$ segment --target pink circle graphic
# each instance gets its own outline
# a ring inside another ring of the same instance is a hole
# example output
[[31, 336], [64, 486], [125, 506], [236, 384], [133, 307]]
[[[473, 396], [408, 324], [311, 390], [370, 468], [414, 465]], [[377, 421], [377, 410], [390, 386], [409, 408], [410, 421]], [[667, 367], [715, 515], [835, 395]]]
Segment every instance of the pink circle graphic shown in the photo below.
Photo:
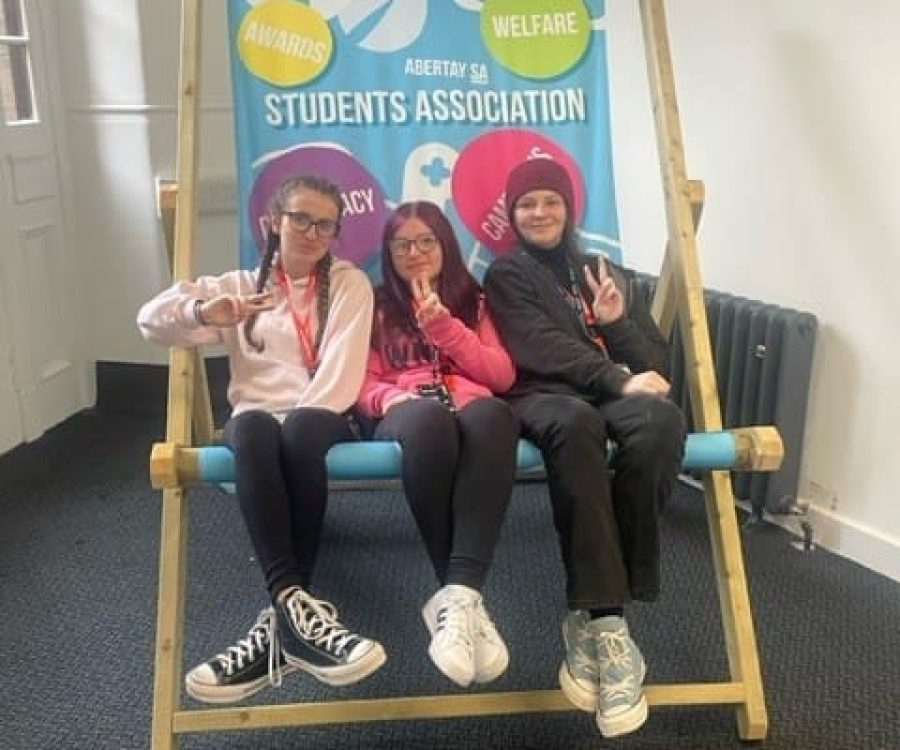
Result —
[[264, 247], [259, 218], [265, 215], [269, 200], [281, 183], [288, 178], [303, 174], [317, 175], [328, 179], [340, 189], [345, 203], [340, 235], [335, 242], [334, 253], [362, 267], [380, 250], [380, 237], [389, 213], [382, 188], [366, 167], [351, 153], [338, 146], [300, 146], [277, 156], [267, 163], [254, 182], [248, 206], [250, 224], [258, 247]]
[[530, 158], [551, 158], [563, 165], [572, 180], [575, 198], [575, 222], [579, 224], [584, 210], [584, 190], [581, 172], [571, 155], [555, 142], [540, 133], [525, 129], [499, 129], [477, 137], [463, 148], [454, 167], [451, 182], [453, 199], [463, 222], [476, 239], [497, 255], [506, 255], [516, 243], [516, 236], [510, 226], [505, 207], [505, 187], [508, 174], [516, 165]]

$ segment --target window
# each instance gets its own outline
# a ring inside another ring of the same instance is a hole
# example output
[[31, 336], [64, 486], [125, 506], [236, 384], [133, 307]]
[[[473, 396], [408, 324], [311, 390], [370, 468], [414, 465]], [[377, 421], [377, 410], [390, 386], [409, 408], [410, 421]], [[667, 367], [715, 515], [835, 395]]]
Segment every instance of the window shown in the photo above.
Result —
[[29, 39], [23, 4], [23, 0], [0, 0], [0, 109], [3, 121], [8, 124], [36, 119], [30, 59]]

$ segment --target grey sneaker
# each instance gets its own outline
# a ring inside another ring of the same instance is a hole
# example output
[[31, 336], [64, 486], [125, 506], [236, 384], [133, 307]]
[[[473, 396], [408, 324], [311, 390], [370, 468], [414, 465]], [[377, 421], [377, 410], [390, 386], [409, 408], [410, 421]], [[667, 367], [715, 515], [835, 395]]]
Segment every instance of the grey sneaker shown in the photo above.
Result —
[[559, 670], [559, 681], [563, 692], [571, 703], [581, 710], [592, 713], [596, 711], [599, 693], [598, 676], [599, 665], [595, 640], [587, 626], [589, 621], [588, 612], [581, 610], [568, 612], [562, 626], [566, 657]]
[[270, 684], [279, 687], [283, 675], [296, 670], [286, 663], [278, 643], [274, 609], [270, 607], [263, 610], [245, 637], [219, 654], [190, 670], [185, 677], [185, 686], [189, 695], [197, 700], [209, 703], [230, 703], [249, 697]]
[[586, 612], [578, 611], [568, 614], [563, 625], [563, 633], [566, 646], [566, 659], [560, 670], [560, 684], [568, 699], [582, 710], [595, 712], [597, 726], [605, 737], [615, 737], [638, 729], [648, 718], [648, 705], [641, 688], [646, 671], [645, 662], [637, 646], [631, 638], [624, 617], [611, 616], [590, 620]]
[[438, 590], [423, 607], [422, 614], [432, 639], [428, 651], [433, 662], [443, 674], [461, 687], [468, 687], [475, 678], [475, 643], [474, 610], [480, 598], [478, 592], [466, 586], [448, 585]]

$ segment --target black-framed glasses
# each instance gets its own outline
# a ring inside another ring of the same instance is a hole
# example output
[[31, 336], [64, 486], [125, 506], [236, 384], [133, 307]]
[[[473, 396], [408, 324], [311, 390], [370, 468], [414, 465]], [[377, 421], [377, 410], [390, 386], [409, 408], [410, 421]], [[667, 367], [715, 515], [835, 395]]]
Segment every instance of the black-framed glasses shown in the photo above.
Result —
[[394, 238], [389, 243], [389, 248], [392, 254], [398, 256], [405, 256], [409, 254], [414, 246], [423, 254], [428, 254], [438, 247], [439, 241], [435, 235], [430, 233], [425, 233], [412, 238]]
[[316, 220], [308, 213], [301, 211], [282, 211], [282, 215], [288, 217], [291, 227], [298, 232], [303, 233], [307, 232], [312, 227], [314, 227], [318, 236], [325, 237], [332, 237], [336, 235], [340, 228], [340, 222], [332, 219], [325, 218]]

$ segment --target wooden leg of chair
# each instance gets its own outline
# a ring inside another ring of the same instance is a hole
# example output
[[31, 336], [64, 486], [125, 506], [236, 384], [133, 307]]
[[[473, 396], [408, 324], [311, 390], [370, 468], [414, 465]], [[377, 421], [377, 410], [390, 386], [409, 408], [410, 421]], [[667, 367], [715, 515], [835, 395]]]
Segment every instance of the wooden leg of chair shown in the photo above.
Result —
[[722, 470], [708, 473], [704, 480], [713, 556], [717, 578], [728, 661], [732, 680], [744, 684], [745, 701], [737, 706], [738, 735], [744, 740], [760, 740], [766, 738], [768, 723], [757, 647], [733, 495], [730, 475]]
[[178, 709], [180, 700], [187, 529], [187, 493], [182, 487], [163, 491], [160, 553], [159, 582], [152, 727], [152, 750], [174, 750], [178, 745], [178, 738], [174, 731], [174, 714]]

